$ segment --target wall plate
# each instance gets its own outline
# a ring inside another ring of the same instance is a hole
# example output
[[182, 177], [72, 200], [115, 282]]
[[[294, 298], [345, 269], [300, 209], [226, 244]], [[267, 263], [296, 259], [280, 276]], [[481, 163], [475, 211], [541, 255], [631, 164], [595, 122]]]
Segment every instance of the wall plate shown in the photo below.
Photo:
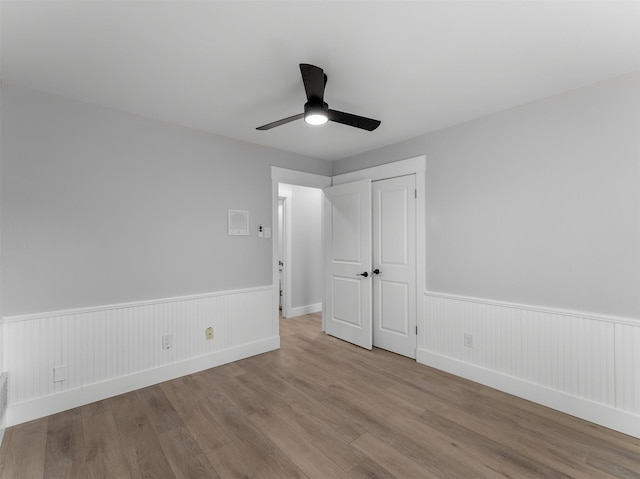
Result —
[[229, 209], [228, 212], [228, 235], [249, 235], [249, 212], [242, 210], [233, 210]]

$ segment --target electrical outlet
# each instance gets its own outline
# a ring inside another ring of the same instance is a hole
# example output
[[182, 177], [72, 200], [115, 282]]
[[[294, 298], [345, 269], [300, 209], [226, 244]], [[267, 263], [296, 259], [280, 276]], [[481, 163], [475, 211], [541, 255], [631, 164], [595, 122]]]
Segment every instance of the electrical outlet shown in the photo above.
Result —
[[173, 345], [173, 339], [172, 335], [163, 335], [162, 338], [162, 348], [165, 349], [171, 349]]
[[210, 340], [213, 339], [214, 336], [212, 327], [208, 327], [205, 331], [206, 336], [206, 340]]
[[53, 369], [54, 375], [53, 380], [54, 382], [58, 382], [65, 381], [67, 378], [67, 367], [65, 366], [57, 366], [59, 367], [54, 367], [54, 371]]
[[473, 335], [469, 333], [465, 333], [464, 336], [464, 346], [469, 348], [473, 348]]

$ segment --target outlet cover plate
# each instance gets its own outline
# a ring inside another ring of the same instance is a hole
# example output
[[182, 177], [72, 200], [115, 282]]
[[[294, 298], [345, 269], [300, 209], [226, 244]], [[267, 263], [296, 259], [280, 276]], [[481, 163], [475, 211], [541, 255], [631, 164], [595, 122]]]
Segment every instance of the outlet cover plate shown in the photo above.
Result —
[[54, 367], [53, 374], [53, 381], [55, 382], [59, 382], [67, 380], [67, 367], [65, 366], [57, 366], [59, 367]]

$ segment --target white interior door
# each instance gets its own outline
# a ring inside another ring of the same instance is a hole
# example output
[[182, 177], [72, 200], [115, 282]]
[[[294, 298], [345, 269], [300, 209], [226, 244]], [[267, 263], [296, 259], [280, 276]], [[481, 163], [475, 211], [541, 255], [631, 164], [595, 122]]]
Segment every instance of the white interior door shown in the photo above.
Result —
[[372, 349], [372, 321], [371, 234], [371, 181], [367, 179], [331, 187], [325, 189], [325, 261], [326, 273], [325, 296], [325, 327], [327, 333], [367, 349]]
[[416, 358], [416, 217], [415, 176], [411, 175], [377, 181], [372, 184], [373, 202], [373, 327], [373, 345], [412, 358]]

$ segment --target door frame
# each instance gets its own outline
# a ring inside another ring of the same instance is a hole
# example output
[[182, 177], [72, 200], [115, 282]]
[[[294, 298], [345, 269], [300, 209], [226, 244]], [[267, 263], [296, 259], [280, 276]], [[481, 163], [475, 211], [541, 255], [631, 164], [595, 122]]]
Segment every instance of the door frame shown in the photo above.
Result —
[[426, 340], [424, 323], [425, 313], [424, 294], [426, 290], [426, 203], [425, 199], [426, 189], [426, 175], [427, 159], [426, 154], [416, 157], [398, 161], [334, 176], [332, 180], [334, 186], [340, 184], [368, 178], [372, 181], [382, 180], [400, 176], [415, 174], [416, 196], [416, 322], [418, 329], [416, 349], [425, 348]]
[[[331, 185], [332, 181], [332, 177], [309, 173], [273, 166], [271, 166], [272, 192], [272, 225], [278, 225], [278, 207], [279, 185], [281, 183], [292, 185], [310, 187], [323, 189]], [[279, 336], [279, 282], [278, 259], [278, 246], [279, 236], [278, 227], [271, 228], [273, 233], [272, 244], [272, 330], [275, 336]], [[322, 249], [324, 252], [324, 223], [322, 220]], [[324, 329], [324, 303], [323, 305], [323, 331]], [[321, 211], [321, 217], [324, 218], [324, 211]], [[324, 279], [324, 269], [321, 273]]]
[[278, 199], [283, 199], [283, 217], [284, 223], [283, 228], [284, 234], [284, 238], [279, 238], [280, 231], [278, 227], [278, 235], [273, 238], [276, 242], [276, 246], [281, 240], [283, 243], [283, 290], [282, 315], [285, 319], [291, 315], [291, 281], [292, 277], [291, 270], [291, 209], [292, 189], [282, 186], [279, 182], [278, 195]]
[[[278, 225], [278, 189], [280, 183], [324, 189], [326, 187], [367, 178], [373, 181], [414, 174], [416, 175], [416, 293], [417, 298], [416, 311], [416, 319], [418, 327], [417, 348], [424, 349], [426, 342], [424, 322], [424, 313], [425, 309], [424, 296], [426, 289], [426, 179], [427, 159], [426, 154], [407, 159], [337, 175], [333, 177], [303, 172], [285, 168], [271, 166], [272, 189], [272, 225]], [[274, 236], [272, 240], [272, 329], [274, 336], [279, 336], [279, 282], [278, 259], [278, 228], [272, 228]], [[323, 320], [322, 329], [325, 330], [325, 325], [324, 291], [323, 293]], [[324, 219], [322, 225], [322, 251], [324, 251]], [[323, 269], [322, 274], [324, 279], [326, 273]], [[324, 218], [324, 210], [321, 217]]]

